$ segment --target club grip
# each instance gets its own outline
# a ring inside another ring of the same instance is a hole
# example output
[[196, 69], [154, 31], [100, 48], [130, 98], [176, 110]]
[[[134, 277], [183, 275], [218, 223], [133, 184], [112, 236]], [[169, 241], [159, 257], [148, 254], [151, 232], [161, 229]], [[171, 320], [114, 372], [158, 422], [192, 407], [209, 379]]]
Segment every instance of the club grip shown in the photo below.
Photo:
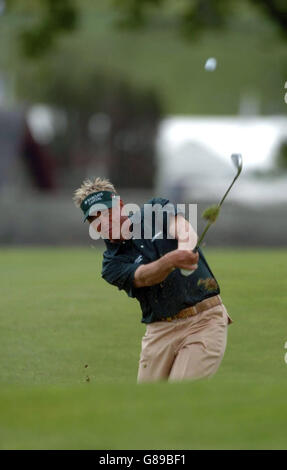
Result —
[[[180, 269], [181, 274], [185, 276], [188, 276], [194, 273], [196, 271], [194, 270]], [[195, 254], [197, 252], [198, 248], [197, 246], [192, 250]]]
[[192, 270], [180, 269], [181, 274], [185, 276], [188, 276], [195, 272], [196, 271]]

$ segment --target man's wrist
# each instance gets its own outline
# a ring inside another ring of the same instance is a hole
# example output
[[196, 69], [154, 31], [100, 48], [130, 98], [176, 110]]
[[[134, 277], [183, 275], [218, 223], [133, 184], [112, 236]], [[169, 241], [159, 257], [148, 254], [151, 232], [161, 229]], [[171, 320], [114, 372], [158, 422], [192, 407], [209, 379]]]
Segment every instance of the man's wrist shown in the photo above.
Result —
[[172, 252], [168, 252], [168, 253], [164, 255], [161, 259], [161, 262], [164, 268], [170, 271], [174, 270], [175, 269], [174, 262], [174, 257]]

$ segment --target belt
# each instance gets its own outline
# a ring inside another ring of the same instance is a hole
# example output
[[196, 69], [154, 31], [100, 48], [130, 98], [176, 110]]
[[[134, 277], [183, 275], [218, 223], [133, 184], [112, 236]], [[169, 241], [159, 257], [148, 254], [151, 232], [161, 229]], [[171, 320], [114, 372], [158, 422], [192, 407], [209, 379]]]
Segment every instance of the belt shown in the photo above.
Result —
[[205, 310], [207, 310], [218, 305], [222, 304], [222, 300], [219, 294], [215, 296], [211, 297], [200, 302], [193, 306], [183, 309], [173, 316], [164, 318], [161, 318], [160, 321], [166, 321], [170, 322], [177, 319], [184, 319], [197, 314]]

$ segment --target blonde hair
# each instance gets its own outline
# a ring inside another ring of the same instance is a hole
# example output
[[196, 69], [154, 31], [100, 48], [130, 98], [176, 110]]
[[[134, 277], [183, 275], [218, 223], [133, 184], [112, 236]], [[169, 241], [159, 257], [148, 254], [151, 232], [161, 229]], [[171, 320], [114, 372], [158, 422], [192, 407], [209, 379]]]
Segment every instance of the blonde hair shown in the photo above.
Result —
[[80, 207], [81, 204], [84, 199], [90, 194], [94, 192], [101, 191], [110, 191], [116, 194], [117, 193], [114, 186], [113, 185], [108, 179], [98, 177], [93, 179], [94, 180], [88, 179], [84, 180], [81, 186], [75, 191], [74, 195], [73, 200], [76, 206], [76, 207]]

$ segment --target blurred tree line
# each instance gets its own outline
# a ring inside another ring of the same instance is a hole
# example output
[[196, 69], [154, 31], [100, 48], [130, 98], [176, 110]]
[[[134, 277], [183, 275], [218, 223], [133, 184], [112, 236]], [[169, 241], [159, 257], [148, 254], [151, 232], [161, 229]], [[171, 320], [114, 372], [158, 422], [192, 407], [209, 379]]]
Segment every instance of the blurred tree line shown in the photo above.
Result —
[[19, 32], [19, 37], [21, 49], [24, 55], [31, 58], [36, 58], [42, 56], [52, 49], [58, 36], [65, 32], [71, 33], [77, 26], [78, 12], [73, 0], [26, 0], [24, 5], [17, 0], [6, 0], [8, 10], [16, 10], [20, 7], [20, 11], [28, 12], [31, 16], [27, 26], [23, 27]]
[[[95, 66], [90, 66], [82, 71], [78, 56], [65, 55], [65, 50], [57, 54], [58, 39], [71, 35], [81, 27], [80, 1], [71, 0], [6, 0], [7, 11], [16, 11], [26, 19], [17, 26], [18, 44], [22, 53], [17, 90], [19, 96], [28, 103], [44, 103], [59, 111], [58, 116], [62, 115], [62, 125], [52, 141], [43, 145], [56, 157], [59, 173], [59, 186], [71, 187], [78, 183], [78, 172], [90, 174], [102, 169], [102, 173], [111, 178], [116, 185], [137, 187], [152, 187], [155, 173], [154, 144], [158, 122], [164, 111], [163, 106], [156, 92], [149, 86], [137, 86], [120, 74], [114, 74]], [[171, 21], [176, 30], [188, 40], [196, 39], [204, 30], [224, 29], [231, 11], [238, 8], [238, 2], [231, 0], [112, 0], [110, 8], [118, 13], [113, 21], [114, 28], [135, 29], [146, 29], [152, 24], [155, 28], [166, 21]], [[246, 0], [246, 3], [256, 7], [265, 14], [284, 36], [286, 32], [287, 2], [282, 0]], [[166, 5], [170, 11], [168, 15], [162, 14]], [[83, 48], [82, 55], [87, 54]]]
[[[115, 21], [118, 26], [126, 28], [141, 28], [147, 25], [152, 19], [152, 13], [166, 6], [166, 4], [172, 5], [171, 12], [178, 29], [187, 38], [194, 39], [197, 34], [206, 29], [224, 28], [230, 14], [239, 2], [234, 0], [131, 0], [113, 0], [114, 8], [120, 12], [122, 19]], [[29, 26], [24, 28], [19, 34], [23, 53], [28, 57], [39, 57], [48, 52], [53, 46], [58, 36], [63, 33], [71, 33], [77, 27], [79, 12], [78, 4], [73, 0], [26, 0], [25, 8], [33, 12], [37, 11], [39, 18]], [[249, 4], [256, 7], [272, 22], [277, 26], [285, 40], [287, 36], [287, 0], [246, 0]], [[7, 0], [7, 8], [13, 8], [18, 0]]]
[[[158, 122], [162, 114], [161, 106], [155, 92], [147, 88], [137, 88], [120, 75], [113, 75], [103, 72], [96, 67], [90, 67], [85, 72], [75, 66], [75, 57], [64, 53], [59, 56], [53, 54], [58, 36], [75, 31], [78, 23], [78, 10], [73, 0], [28, 0], [25, 5], [16, 0], [10, 0], [7, 4], [8, 8], [28, 13], [29, 20], [26, 26], [19, 28], [18, 37], [21, 53], [28, 61], [20, 73], [21, 77], [17, 86], [17, 93], [26, 103], [28, 115], [30, 105], [33, 113], [33, 103], [44, 103], [53, 120], [52, 127], [54, 127], [53, 138], [36, 142], [53, 160], [57, 175], [57, 187], [71, 188], [78, 184], [78, 177], [96, 175], [98, 171], [104, 176], [111, 178], [114, 184], [121, 187], [140, 187], [151, 188], [154, 183], [155, 168], [154, 145]], [[39, 115], [35, 114], [35, 118], [28, 121], [32, 127]], [[38, 138], [31, 127], [32, 134]]]
[[[233, 9], [239, 2], [235, 0], [183, 0], [181, 1], [174, 1], [174, 14], [174, 19], [180, 32], [186, 37], [192, 39], [197, 34], [204, 30], [211, 28], [224, 28], [228, 18]], [[159, 9], [172, 2], [168, 0], [114, 0], [115, 5], [122, 13], [122, 19], [120, 23], [123, 27], [134, 28], [138, 28], [146, 26], [151, 18], [151, 7]], [[248, 3], [256, 7], [264, 13], [278, 28], [285, 38], [287, 33], [287, 4], [286, 0], [248, 0]]]

